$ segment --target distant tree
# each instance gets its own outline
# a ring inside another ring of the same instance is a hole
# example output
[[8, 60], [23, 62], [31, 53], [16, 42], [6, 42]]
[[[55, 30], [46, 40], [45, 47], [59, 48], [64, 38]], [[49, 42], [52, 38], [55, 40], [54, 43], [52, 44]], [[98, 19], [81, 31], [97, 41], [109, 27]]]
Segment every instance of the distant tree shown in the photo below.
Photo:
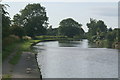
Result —
[[3, 38], [7, 37], [10, 33], [9, 32], [10, 23], [11, 23], [10, 19], [9, 14], [6, 10], [7, 8], [5, 7], [10, 5], [4, 4], [5, 5], [1, 4], [0, 3], [1, 9], [2, 12], [1, 11], [0, 13], [2, 13], [2, 35]]
[[97, 21], [96, 28], [97, 26], [97, 32], [107, 32], [107, 27], [102, 20], [98, 20], [100, 21]]
[[53, 28], [52, 31], [53, 36], [59, 35], [58, 34], [58, 28]]
[[47, 29], [47, 35], [51, 35], [52, 36], [58, 35], [58, 28], [52, 28], [52, 25], [48, 27], [50, 28]]
[[115, 39], [115, 37], [113, 33], [114, 32], [108, 32], [106, 36], [107, 42], [107, 47], [111, 48], [113, 43]]
[[67, 19], [62, 20], [59, 25], [60, 25], [59, 28], [59, 34], [62, 35], [66, 36], [71, 37], [78, 35], [83, 35], [84, 34], [84, 30], [81, 28], [82, 24], [80, 24], [71, 18], [67, 18]]
[[114, 28], [116, 29], [112, 30], [112, 34], [114, 35], [114, 40], [115, 40], [119, 42], [120, 42], [120, 28]]
[[46, 34], [46, 30], [47, 26], [48, 22], [47, 24], [48, 17], [46, 16], [46, 12], [45, 7], [44, 7], [39, 4], [28, 4], [24, 9], [20, 11], [20, 14], [16, 14], [14, 17], [14, 22], [13, 20], [14, 24], [17, 24], [23, 27], [24, 27], [25, 30], [27, 35], [33, 37], [40, 35], [42, 35]]
[[52, 26], [51, 24], [47, 30], [47, 35], [52, 35]]
[[106, 33], [103, 32], [99, 33], [97, 36], [96, 34], [97, 38], [97, 39], [102, 40], [106, 38]]
[[119, 33], [117, 33], [118, 41], [119, 43], [120, 41], [120, 27], [117, 32]]
[[112, 28], [109, 28], [108, 31], [111, 31], [109, 32], [113, 31]]
[[96, 35], [97, 33], [96, 32], [97, 30], [96, 25], [97, 21], [94, 19], [90, 18], [90, 23], [87, 23], [87, 26], [89, 30], [88, 29], [88, 34], [92, 36], [92, 35]]
[[91, 37], [96, 35], [96, 37], [97, 35], [99, 39], [104, 39], [106, 37], [102, 34], [105, 34], [107, 31], [107, 27], [103, 21], [101, 20], [98, 21], [94, 19], [90, 18], [90, 23], [87, 23], [87, 27], [89, 28], [88, 33], [90, 39]]

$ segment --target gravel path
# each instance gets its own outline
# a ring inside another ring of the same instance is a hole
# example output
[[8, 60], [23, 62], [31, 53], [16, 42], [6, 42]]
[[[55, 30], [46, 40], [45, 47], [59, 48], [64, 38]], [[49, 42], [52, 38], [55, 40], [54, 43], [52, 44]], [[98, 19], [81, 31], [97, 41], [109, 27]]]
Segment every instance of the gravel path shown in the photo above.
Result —
[[40, 77], [40, 71], [39, 71], [35, 57], [35, 54], [30, 52], [23, 52], [21, 58], [18, 63], [19, 64], [17, 64], [14, 66], [10, 65], [7, 61], [8, 61], [10, 60], [6, 60], [3, 64], [3, 68], [4, 66], [3, 70], [3, 74], [11, 74], [13, 79], [14, 80], [20, 78], [18, 79], [22, 78], [20, 79], [23, 80], [23, 78], [26, 80], [32, 80], [34, 77], [34, 80], [41, 80]]
[[11, 54], [11, 55], [6, 58], [2, 64], [2, 75], [10, 74], [11, 76], [12, 73], [12, 69], [13, 71], [14, 67], [13, 65], [9, 63], [9, 60], [16, 54], [16, 50], [15, 52]]

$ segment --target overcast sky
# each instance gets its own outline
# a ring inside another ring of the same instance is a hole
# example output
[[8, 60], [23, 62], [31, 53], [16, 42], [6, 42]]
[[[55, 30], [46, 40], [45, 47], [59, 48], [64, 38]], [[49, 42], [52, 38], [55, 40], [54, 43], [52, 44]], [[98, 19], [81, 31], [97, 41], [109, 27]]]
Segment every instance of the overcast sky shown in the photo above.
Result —
[[[72, 18], [76, 21], [82, 24], [83, 25], [82, 28], [86, 31], [88, 30], [86, 24], [87, 23], [89, 22], [90, 18], [93, 18], [99, 20], [103, 20], [108, 27], [108, 28], [110, 27], [114, 28], [116, 27], [117, 29], [118, 25], [118, 2], [40, 2], [40, 4], [46, 8], [47, 15], [49, 18], [49, 20], [50, 26], [51, 24], [54, 28], [59, 26], [59, 22], [64, 19], [68, 18]], [[18, 12], [25, 7], [29, 2], [2, 2], [5, 3], [9, 4], [10, 7], [7, 9], [10, 14], [11, 19], [16, 13], [20, 13]]]

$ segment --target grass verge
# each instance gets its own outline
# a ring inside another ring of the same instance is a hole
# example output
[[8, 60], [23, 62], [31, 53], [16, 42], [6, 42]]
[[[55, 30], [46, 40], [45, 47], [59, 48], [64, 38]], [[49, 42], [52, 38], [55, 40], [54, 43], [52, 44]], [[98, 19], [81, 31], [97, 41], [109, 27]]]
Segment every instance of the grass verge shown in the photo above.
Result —
[[[15, 55], [9, 61], [10, 64], [15, 65], [18, 63], [18, 61], [20, 60], [22, 52], [26, 51], [26, 52], [29, 51], [29, 52], [32, 52], [32, 51], [30, 47], [32, 44], [37, 42], [41, 40], [27, 40], [27, 41], [22, 41], [18, 43], [13, 44], [14, 46], [11, 47], [10, 48], [8, 48], [8, 53], [4, 55], [4, 60], [6, 58], [6, 56], [9, 56], [12, 52], [15, 52]], [[17, 47], [15, 48], [15, 47]], [[9, 51], [9, 50], [11, 50]], [[16, 48], [17, 48], [17, 49]]]
[[12, 78], [12, 75], [8, 74], [2, 76], [2, 80], [12, 80], [11, 76]]

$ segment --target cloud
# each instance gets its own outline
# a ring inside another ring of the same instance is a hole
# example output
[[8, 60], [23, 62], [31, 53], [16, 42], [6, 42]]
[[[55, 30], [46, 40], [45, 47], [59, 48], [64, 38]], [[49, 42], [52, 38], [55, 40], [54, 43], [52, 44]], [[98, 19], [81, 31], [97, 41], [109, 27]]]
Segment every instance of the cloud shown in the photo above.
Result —
[[[100, 16], [115, 17], [118, 17], [118, 7], [114, 6], [110, 5], [112, 6], [105, 6], [100, 8], [96, 8], [94, 11], [94, 14]], [[116, 3], [116, 5], [117, 5], [117, 4]]]

